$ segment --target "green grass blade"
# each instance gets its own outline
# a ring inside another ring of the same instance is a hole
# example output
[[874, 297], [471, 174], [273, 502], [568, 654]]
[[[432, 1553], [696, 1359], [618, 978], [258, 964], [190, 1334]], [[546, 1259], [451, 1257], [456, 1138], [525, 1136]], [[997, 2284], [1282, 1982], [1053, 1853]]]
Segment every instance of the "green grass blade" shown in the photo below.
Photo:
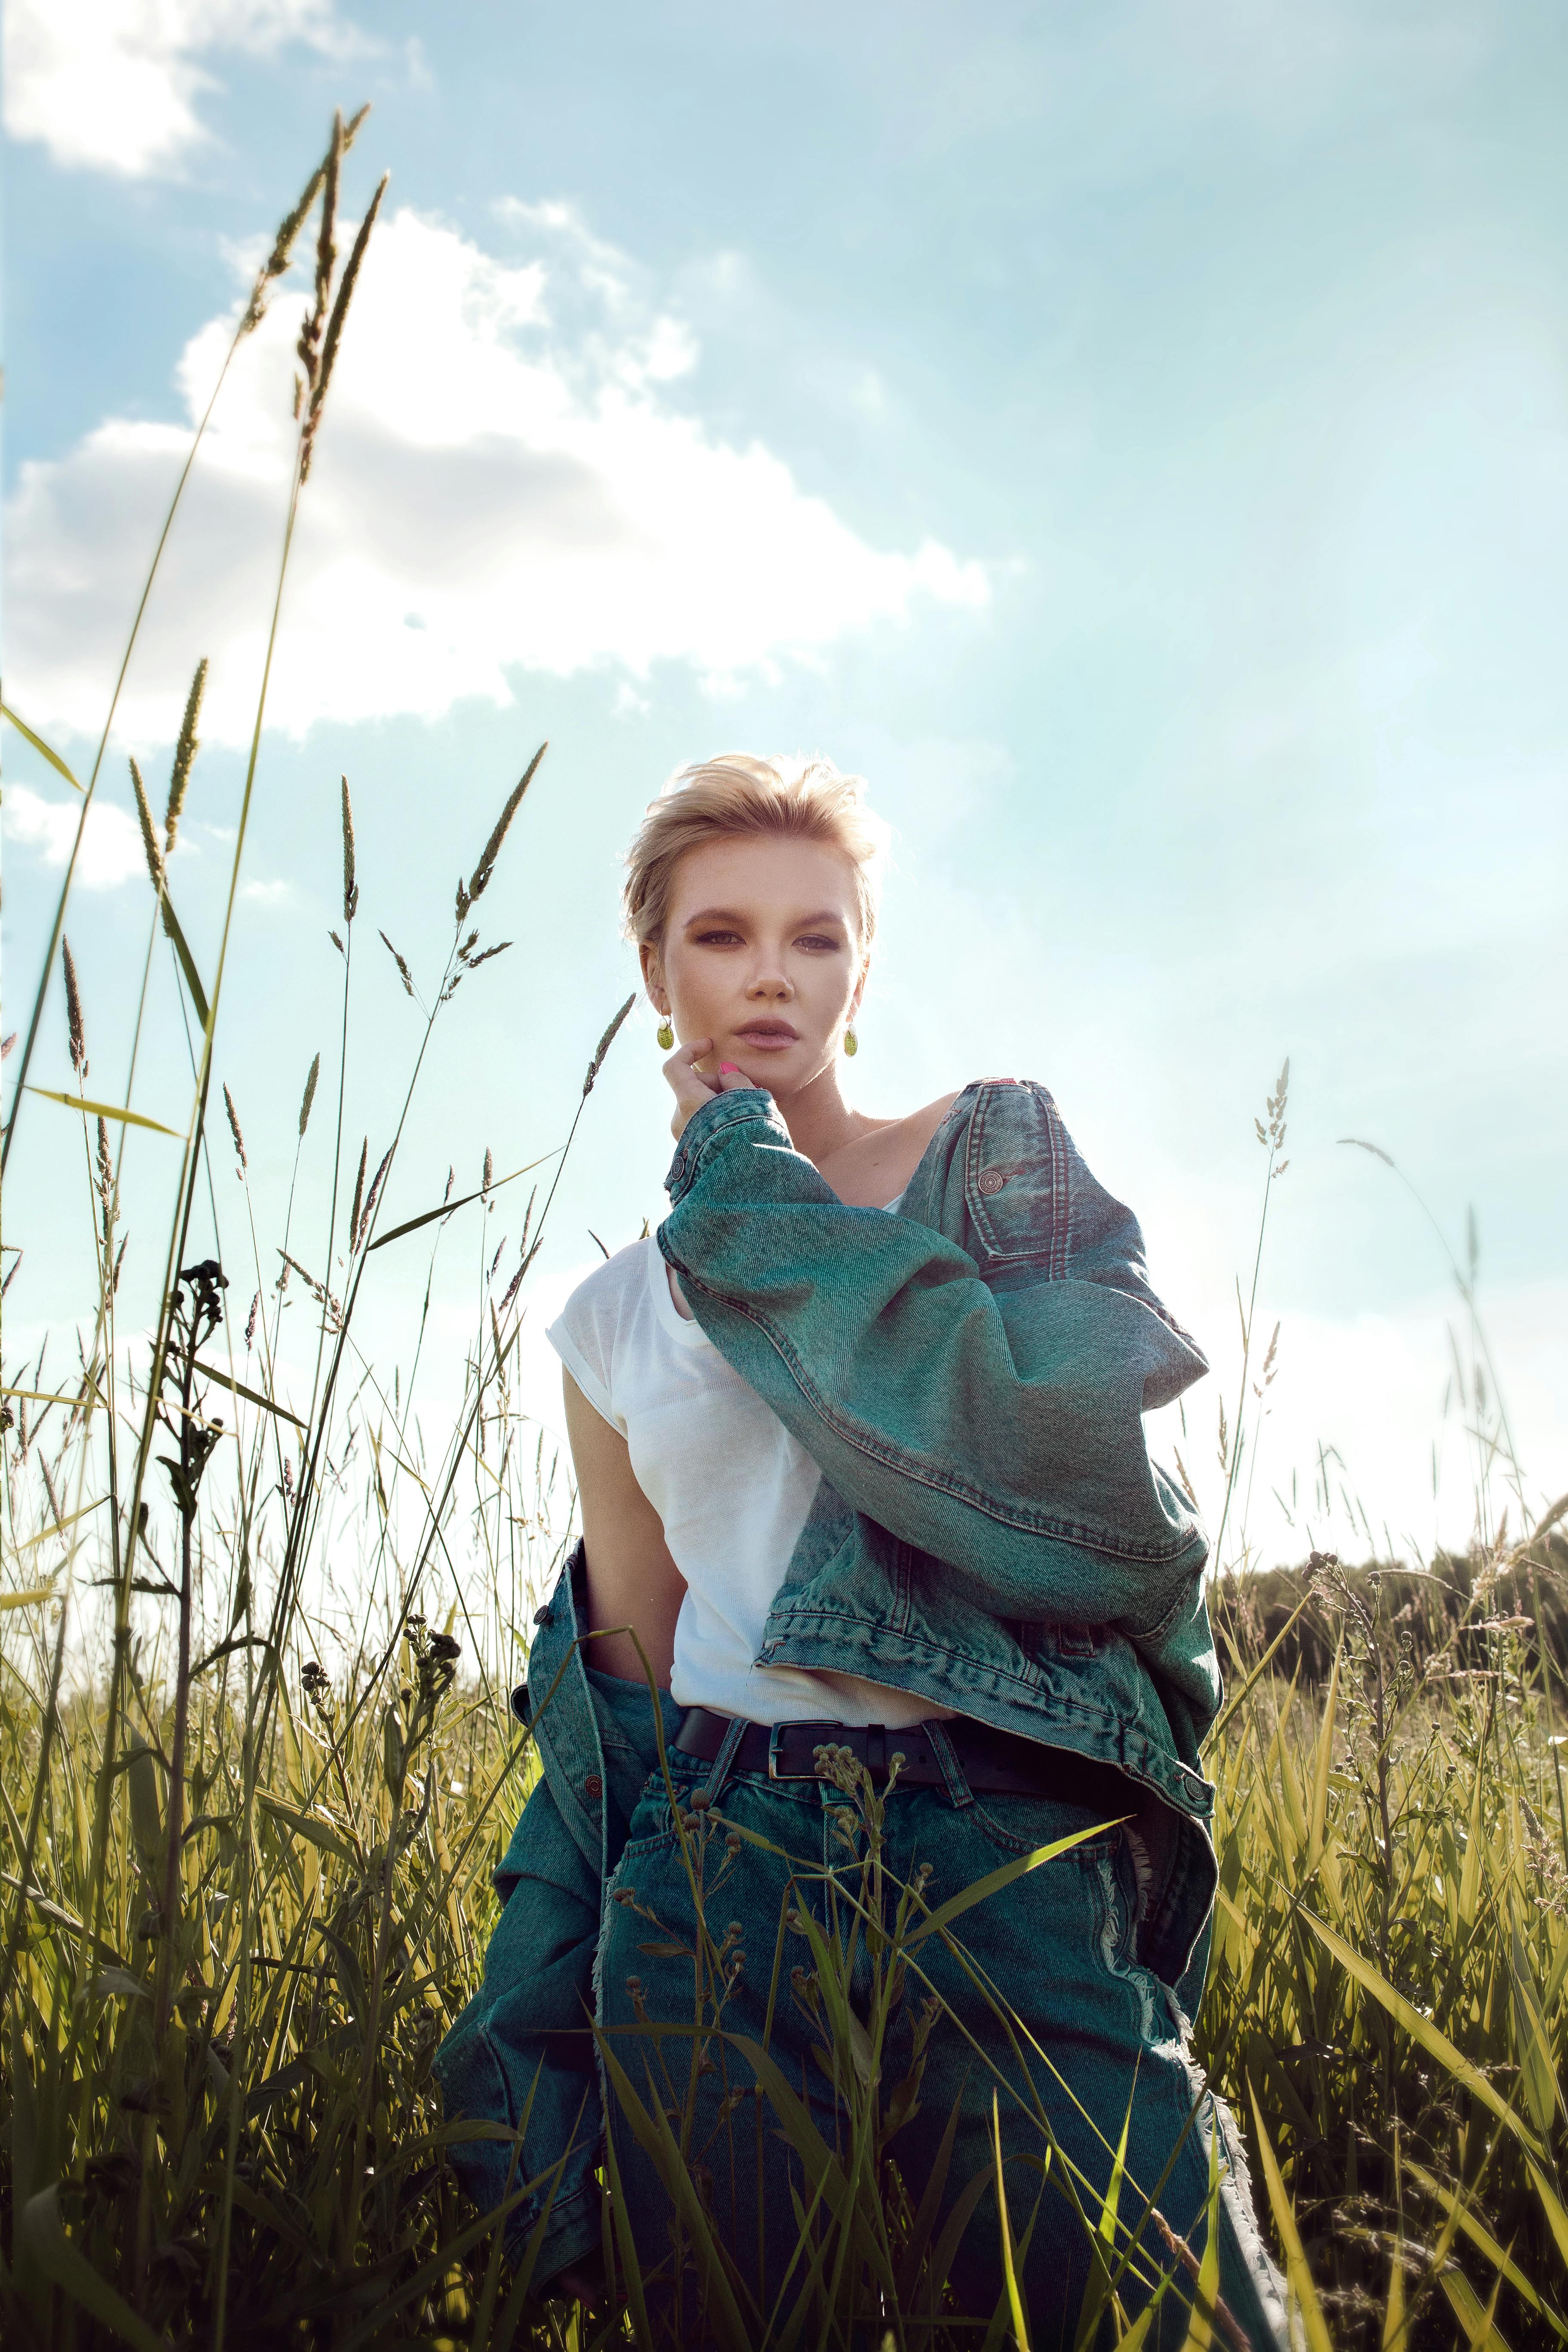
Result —
[[177, 1131], [142, 1114], [67, 1093], [29, 1085], [26, 1090], [88, 1116], [97, 1116], [145, 1129], [184, 1141], [184, 1137]]
[[1518, 2114], [1505, 2102], [1479, 2068], [1465, 2056], [1436, 2025], [1390, 1986], [1376, 1968], [1308, 1909], [1299, 1914], [1343, 1968], [1432, 2056], [1438, 2059], [1454, 2079], [1462, 2084], [1520, 2140], [1529, 2156], [1540, 2158], [1541, 2147]]
[[1299, 2310], [1310, 2352], [1334, 2352], [1331, 2341], [1310, 2273], [1295, 2218], [1263, 2120], [1257, 2095], [1249, 2087], [1259, 2156], [1265, 2177], [1271, 2211], [1286, 2261], [1288, 2286]]
[[250, 1387], [221, 1370], [197, 1360], [195, 1368], [204, 1377], [217, 1382], [237, 1395], [258, 1405], [270, 1413], [301, 1429], [309, 1427], [307, 1423], [264, 1393]]
[[74, 789], [79, 793], [84, 789], [63, 759], [41, 738], [17, 716], [10, 707], [0, 700], [0, 719], [9, 721], [39, 755]]
[[20, 2231], [35, 2263], [66, 2296], [134, 2348], [132, 2352], [172, 2352], [167, 2339], [151, 2327], [97, 2271], [68, 2236], [58, 2208], [58, 2182], [28, 2200], [19, 2218]]
[[904, 1949], [910, 1952], [931, 1935], [942, 1932], [967, 1911], [1064, 1853], [1102, 1834], [1117, 1823], [1103, 1822], [1071, 1834], [1026, 1854], [993, 1871], [931, 1912], [904, 1939]]

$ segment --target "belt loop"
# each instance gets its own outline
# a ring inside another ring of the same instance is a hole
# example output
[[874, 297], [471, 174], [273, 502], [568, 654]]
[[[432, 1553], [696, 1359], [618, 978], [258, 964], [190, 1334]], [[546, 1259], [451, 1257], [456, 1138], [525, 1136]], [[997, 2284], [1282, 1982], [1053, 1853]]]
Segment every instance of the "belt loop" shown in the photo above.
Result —
[[921, 1726], [940, 1766], [948, 1796], [954, 1809], [961, 1810], [975, 1801], [953, 1742], [943, 1721], [931, 1717]]
[[704, 1785], [704, 1792], [710, 1804], [716, 1802], [727, 1779], [732, 1761], [749, 1726], [745, 1718], [731, 1717], [728, 1723], [710, 1775]]

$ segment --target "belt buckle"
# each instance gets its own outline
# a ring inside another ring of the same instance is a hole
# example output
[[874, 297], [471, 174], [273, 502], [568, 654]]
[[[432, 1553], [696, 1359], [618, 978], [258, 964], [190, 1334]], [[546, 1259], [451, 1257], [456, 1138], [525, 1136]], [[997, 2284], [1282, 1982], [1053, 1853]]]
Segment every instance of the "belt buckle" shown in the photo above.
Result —
[[782, 1777], [778, 1769], [779, 1749], [783, 1734], [785, 1727], [783, 1723], [776, 1722], [770, 1727], [767, 1755], [767, 1776], [770, 1781], [777, 1781]]

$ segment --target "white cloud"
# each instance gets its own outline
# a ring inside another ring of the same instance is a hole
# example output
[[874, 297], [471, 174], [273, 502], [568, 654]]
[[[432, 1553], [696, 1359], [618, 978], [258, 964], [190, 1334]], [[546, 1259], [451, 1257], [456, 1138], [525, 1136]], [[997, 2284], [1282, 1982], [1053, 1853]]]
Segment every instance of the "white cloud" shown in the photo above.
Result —
[[[529, 241], [527, 258], [500, 259], [443, 223], [405, 209], [377, 229], [360, 283], [300, 516], [268, 716], [287, 730], [405, 712], [435, 719], [463, 696], [510, 703], [511, 673], [618, 665], [639, 680], [659, 661], [687, 662], [710, 684], [818, 657], [847, 634], [932, 607], [983, 609], [991, 593], [986, 570], [929, 538], [912, 553], [874, 548], [763, 446], [719, 442], [673, 391], [698, 358], [689, 330], [647, 297], [629, 259], [591, 236], [568, 207], [509, 205], [504, 223]], [[121, 709], [129, 736], [169, 740], [195, 656], [212, 656], [204, 731], [214, 740], [243, 740], [258, 679], [292, 446], [291, 390], [298, 306], [290, 296], [239, 350], [186, 498]], [[189, 438], [183, 425], [109, 419], [59, 460], [24, 467], [8, 526], [13, 669], [26, 708], [43, 723], [99, 726], [145, 564]], [[184, 350], [177, 377], [188, 414], [200, 414], [232, 331], [232, 317], [212, 320]]]
[[336, 57], [364, 45], [334, 20], [331, 0], [6, 0], [5, 126], [11, 138], [44, 143], [55, 163], [137, 176], [169, 171], [210, 136], [195, 113], [198, 98], [220, 85], [196, 60], [217, 51], [255, 58], [299, 42]]
[[[75, 876], [76, 886], [90, 888], [113, 887], [146, 869], [142, 845], [136, 824], [121, 810], [96, 797], [90, 808]], [[4, 808], [4, 832], [7, 846], [22, 846], [40, 851], [45, 866], [64, 869], [79, 822], [80, 802], [56, 802], [18, 782], [6, 787]]]

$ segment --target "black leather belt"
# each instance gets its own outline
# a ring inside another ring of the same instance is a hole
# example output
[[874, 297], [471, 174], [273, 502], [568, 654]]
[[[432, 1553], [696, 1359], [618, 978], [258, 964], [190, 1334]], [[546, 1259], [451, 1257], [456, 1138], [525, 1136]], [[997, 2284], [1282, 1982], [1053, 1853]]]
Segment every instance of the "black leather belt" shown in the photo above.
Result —
[[[957, 1717], [939, 1721], [937, 1727], [951, 1745], [966, 1783], [974, 1795], [1016, 1794], [1044, 1797], [1086, 1809], [1101, 1821], [1116, 1821], [1138, 1811], [1141, 1800], [1134, 1785], [1113, 1767]], [[847, 1748], [878, 1780], [886, 1777], [894, 1754], [902, 1755], [897, 1787], [946, 1787], [950, 1779], [926, 1727], [847, 1726], [831, 1721], [746, 1726], [731, 1759], [731, 1769], [783, 1781], [820, 1778], [816, 1751], [826, 1744]], [[687, 1712], [676, 1738], [678, 1751], [701, 1761], [716, 1761], [733, 1719], [698, 1706]]]

